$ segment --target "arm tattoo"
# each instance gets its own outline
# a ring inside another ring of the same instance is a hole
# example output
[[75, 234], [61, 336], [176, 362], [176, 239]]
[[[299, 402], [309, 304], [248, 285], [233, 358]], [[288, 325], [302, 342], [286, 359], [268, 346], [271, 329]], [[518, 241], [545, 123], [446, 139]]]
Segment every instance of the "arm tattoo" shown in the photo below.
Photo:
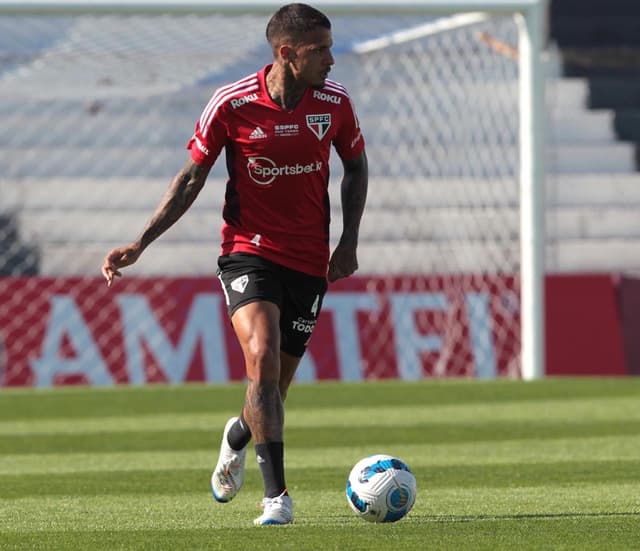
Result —
[[344, 162], [345, 172], [341, 187], [341, 196], [343, 216], [343, 231], [341, 241], [357, 244], [360, 221], [365, 207], [368, 185], [368, 171], [366, 154], [363, 151], [362, 155], [350, 161]]
[[170, 185], [160, 203], [145, 227], [140, 238], [140, 242], [143, 249], [156, 239], [175, 223], [188, 209], [195, 200], [204, 184], [210, 168], [188, 161], [177, 174]]

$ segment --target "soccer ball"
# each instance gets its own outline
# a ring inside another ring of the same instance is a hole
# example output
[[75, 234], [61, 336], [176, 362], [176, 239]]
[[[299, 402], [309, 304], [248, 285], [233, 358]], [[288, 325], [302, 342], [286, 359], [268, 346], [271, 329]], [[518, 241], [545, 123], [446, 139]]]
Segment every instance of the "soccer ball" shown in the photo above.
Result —
[[404, 517], [411, 509], [415, 501], [417, 489], [415, 476], [404, 462], [393, 456], [382, 454], [375, 454], [362, 459], [355, 464], [350, 473], [346, 485], [346, 494], [349, 505], [357, 515], [369, 522], [395, 522]]

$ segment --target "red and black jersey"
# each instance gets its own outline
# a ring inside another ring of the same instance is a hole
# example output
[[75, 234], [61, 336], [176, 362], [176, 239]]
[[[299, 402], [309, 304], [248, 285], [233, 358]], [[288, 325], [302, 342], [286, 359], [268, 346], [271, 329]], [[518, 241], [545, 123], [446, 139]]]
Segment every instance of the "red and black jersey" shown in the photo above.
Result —
[[192, 159], [199, 164], [212, 165], [224, 147], [229, 178], [226, 187], [222, 234], [222, 254], [241, 252], [256, 254], [287, 267], [316, 276], [325, 277], [329, 258], [329, 228], [330, 212], [328, 192], [330, 151], [332, 143], [342, 160], [353, 159], [364, 151], [364, 142], [352, 103], [345, 88], [335, 81], [327, 80], [323, 89], [309, 88], [294, 110], [286, 111], [272, 101], [268, 94], [265, 77], [272, 66], [268, 65], [258, 72], [217, 90], [202, 113], [193, 136], [188, 145]]

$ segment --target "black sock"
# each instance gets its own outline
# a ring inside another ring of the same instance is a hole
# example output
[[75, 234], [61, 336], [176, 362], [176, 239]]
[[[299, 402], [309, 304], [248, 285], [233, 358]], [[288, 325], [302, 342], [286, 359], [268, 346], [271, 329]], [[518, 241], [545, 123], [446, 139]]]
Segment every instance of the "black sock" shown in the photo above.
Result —
[[251, 431], [242, 414], [238, 419], [231, 427], [227, 435], [227, 442], [232, 449], [238, 451], [245, 447], [251, 439]]
[[283, 442], [269, 442], [262, 444], [256, 444], [255, 448], [257, 460], [263, 477], [264, 485], [265, 497], [271, 498], [279, 496], [286, 492], [286, 488], [284, 472], [283, 451]]

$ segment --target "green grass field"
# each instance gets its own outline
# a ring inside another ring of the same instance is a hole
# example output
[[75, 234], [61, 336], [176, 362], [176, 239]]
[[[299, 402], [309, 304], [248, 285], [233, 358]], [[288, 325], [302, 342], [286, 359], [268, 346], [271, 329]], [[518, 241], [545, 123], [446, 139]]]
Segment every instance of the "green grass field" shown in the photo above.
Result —
[[[419, 382], [297, 384], [292, 388], [287, 406], [286, 452], [287, 480], [295, 505], [295, 524], [283, 527], [252, 527], [263, 489], [253, 452], [249, 454], [245, 487], [232, 503], [221, 505], [212, 500], [208, 484], [225, 419], [239, 411], [244, 391], [243, 385], [130, 387], [103, 389], [0, 390], [0, 549], [138, 549], [161, 550], [218, 549], [231, 550], [264, 549], [321, 550], [416, 549], [640, 549], [640, 379], [551, 379], [538, 382], [452, 380]], [[363, 456], [377, 452], [398, 455], [412, 467], [418, 482], [418, 499], [411, 513], [399, 523], [373, 525], [356, 518], [347, 505], [343, 486], [351, 466]]]

